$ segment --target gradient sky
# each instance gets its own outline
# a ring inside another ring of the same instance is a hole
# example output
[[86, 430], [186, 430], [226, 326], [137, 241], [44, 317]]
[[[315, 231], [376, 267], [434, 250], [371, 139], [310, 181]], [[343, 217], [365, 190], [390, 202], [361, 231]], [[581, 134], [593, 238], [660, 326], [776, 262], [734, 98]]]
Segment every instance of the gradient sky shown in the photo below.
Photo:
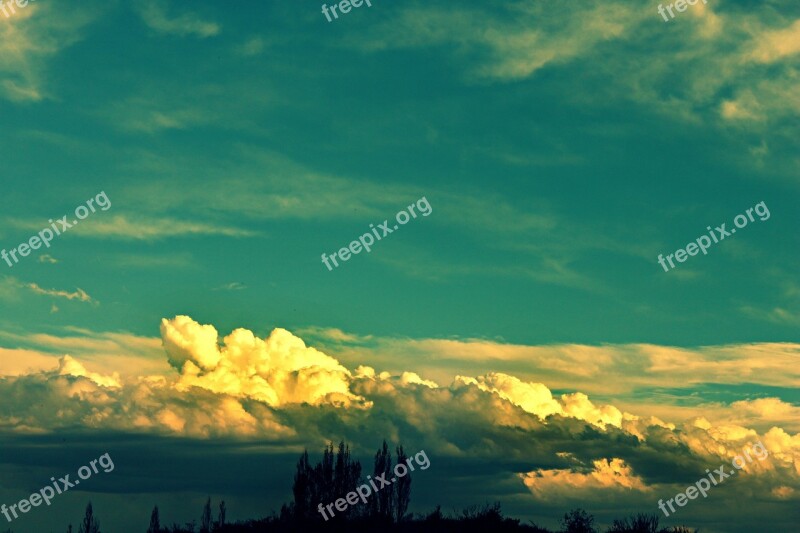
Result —
[[[800, 113], [800, 4], [786, 0], [701, 2], [665, 23], [653, 2], [580, 0], [447, 2], [375, 0], [328, 23], [318, 2], [141, 2], [36, 0], [0, 22], [0, 247], [10, 250], [103, 190], [112, 203], [12, 267], [0, 260], [0, 502], [14, 503], [49, 480], [109, 451], [117, 468], [10, 525], [17, 533], [76, 525], [89, 498], [104, 525], [122, 533], [143, 529], [156, 502], [167, 522], [196, 519], [207, 495], [226, 499], [232, 519], [262, 516], [287, 501], [296, 456], [307, 446], [315, 459], [327, 440], [349, 439], [366, 464], [383, 438], [429, 452], [432, 467], [414, 478], [413, 512], [500, 500], [510, 514], [551, 527], [568, 508], [583, 505], [604, 524], [631, 511], [648, 511], [760, 438], [771, 457], [663, 523], [686, 523], [710, 533], [748, 531], [768, 514], [778, 532], [797, 522], [800, 496], [800, 293], [797, 221]], [[330, 272], [319, 260], [424, 196], [431, 211]], [[667, 273], [658, 265], [658, 254], [669, 254], [762, 201], [771, 213]]]

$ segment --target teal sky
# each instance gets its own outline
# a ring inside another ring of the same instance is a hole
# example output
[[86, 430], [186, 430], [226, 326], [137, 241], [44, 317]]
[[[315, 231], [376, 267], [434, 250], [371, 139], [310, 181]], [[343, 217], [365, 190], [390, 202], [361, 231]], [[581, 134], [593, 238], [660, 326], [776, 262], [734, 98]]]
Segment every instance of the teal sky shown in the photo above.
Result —
[[[112, 203], [10, 268], [0, 260], [0, 351], [7, 352], [7, 375], [42, 370], [67, 352], [101, 374], [181, 371], [163, 358], [161, 321], [184, 314], [224, 335], [242, 327], [264, 338], [283, 327], [355, 371], [360, 364], [398, 373], [409, 370], [445, 385], [456, 376], [502, 371], [565, 395], [579, 390], [629, 410], [642, 401], [653, 416], [679, 421], [694, 415], [754, 427], [745, 403], [764, 397], [779, 402], [765, 419], [796, 433], [798, 412], [796, 360], [800, 338], [800, 251], [797, 227], [798, 182], [800, 3], [708, 0], [664, 23], [654, 3], [614, 1], [374, 1], [328, 23], [318, 2], [119, 2], [38, 0], [0, 22], [0, 248], [11, 250], [103, 190]], [[320, 260], [424, 196], [432, 206], [431, 216], [419, 217], [330, 272]], [[700, 236], [763, 201], [771, 213], [667, 273], [656, 261]], [[290, 451], [343, 435], [315, 429], [311, 437], [298, 430]], [[359, 435], [367, 452], [384, 437]], [[777, 484], [800, 487], [796, 472]]]
[[[492, 4], [460, 9], [449, 30], [443, 26], [444, 9], [394, 4], [360, 8], [329, 24], [311, 5], [260, 2], [233, 10], [200, 4], [185, 29], [158, 26], [164, 6], [140, 10], [118, 3], [76, 6], [51, 22], [44, 2], [25, 12], [28, 32], [4, 36], [3, 164], [2, 243], [8, 249], [102, 190], [114, 205], [53, 245], [49, 253], [61, 263], [39, 265], [32, 256], [5, 274], [61, 289], [82, 288], [101, 304], [99, 310], [74, 302], [54, 317], [45, 298], [17, 302], [12, 323], [72, 324], [152, 334], [154, 317], [189, 311], [226, 328], [325, 325], [363, 333], [426, 336], [497, 337], [520, 343], [652, 342], [686, 346], [770, 340], [798, 341], [797, 243], [792, 216], [797, 198], [795, 128], [788, 102], [760, 101], [790, 83], [789, 61], [749, 64], [721, 80], [714, 68], [736, 60], [724, 33], [711, 43], [697, 36], [683, 54], [675, 54], [673, 37], [698, 24], [689, 12], [668, 24], [636, 11], [638, 30], [622, 41], [601, 37], [616, 30], [608, 12], [571, 8], [573, 23], [584, 16], [608, 26], [573, 37], [579, 56], [557, 47], [566, 29], [524, 30], [522, 21]], [[410, 224], [368, 255], [362, 254], [330, 273], [319, 260], [424, 195], [435, 213]], [[763, 200], [773, 215], [666, 274], [656, 262], [658, 253], [669, 253]], [[757, 119], [725, 119], [723, 104], [743, 100], [755, 90]], [[469, 25], [482, 16], [498, 26], [483, 36], [468, 36]], [[529, 49], [511, 51], [498, 34], [504, 27]], [[522, 55], [556, 56], [538, 69]], [[234, 294], [211, 290], [235, 282], [247, 286]]]

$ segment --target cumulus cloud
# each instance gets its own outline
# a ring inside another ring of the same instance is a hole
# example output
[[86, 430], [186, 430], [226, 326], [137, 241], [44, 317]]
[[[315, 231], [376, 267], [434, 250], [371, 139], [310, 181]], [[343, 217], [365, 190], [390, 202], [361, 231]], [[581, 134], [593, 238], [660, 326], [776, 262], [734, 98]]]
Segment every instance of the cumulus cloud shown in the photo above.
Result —
[[117, 388], [121, 386], [118, 373], [115, 373], [111, 376], [104, 376], [97, 373], [87, 371], [83, 365], [67, 354], [59, 360], [59, 366], [57, 372], [58, 376], [66, 376], [85, 377], [97, 385], [104, 387], [112, 387]]
[[[417, 361], [415, 371], [422, 372], [439, 382], [449, 382], [458, 369], [458, 374], [482, 375], [500, 371], [529, 382], [546, 383], [550, 388], [580, 390], [587, 393], [617, 396], [655, 388], [688, 388], [709, 383], [733, 385], [748, 384], [794, 388], [800, 386], [800, 371], [795, 363], [800, 352], [800, 343], [756, 343], [689, 348], [648, 344], [614, 344], [595, 346], [572, 344], [537, 346], [521, 345], [482, 339], [429, 339], [371, 338], [352, 336], [346, 344], [319, 335], [318, 340], [325, 350], [344, 362], [355, 366], [366, 359], [394, 372], [403, 372], [402, 365], [409, 357]], [[603, 379], [608, 375], [623, 375], [625, 380]]]
[[[276, 328], [263, 339], [247, 329], [236, 329], [222, 339], [214, 326], [200, 323], [185, 315], [161, 321], [162, 357], [170, 366], [148, 375], [98, 371], [97, 361], [89, 363], [68, 355], [58, 358], [32, 358], [30, 367], [17, 367], [0, 379], [0, 427], [19, 433], [45, 433], [78, 427], [88, 431], [119, 431], [198, 438], [268, 439], [278, 443], [320, 443], [347, 434], [357, 448], [381, 438], [424, 447], [430, 453], [461, 461], [491, 461], [505, 483], [513, 483], [521, 495], [561, 503], [577, 494], [585, 498], [622, 497], [656, 493], [670, 495], [705, 469], [727, 462], [760, 439], [770, 456], [746, 466], [748, 477], [737, 481], [741, 487], [766, 487], [759, 493], [775, 502], [792, 501], [800, 487], [800, 435], [781, 426], [781, 417], [795, 416], [794, 408], [774, 399], [744, 401], [728, 408], [743, 413], [738, 420], [713, 420], [700, 416], [684, 420], [662, 420], [640, 406], [631, 413], [610, 403], [600, 403], [581, 390], [554, 395], [547, 384], [501, 372], [457, 376], [445, 387], [415, 369], [391, 372], [360, 364], [352, 373], [344, 364], [284, 329]], [[96, 354], [103, 349], [116, 350], [125, 343], [148, 358], [152, 342], [119, 334], [97, 334], [81, 330], [100, 339], [36, 337], [39, 344]], [[761, 415], [775, 420], [773, 426], [756, 429], [746, 421]], [[671, 350], [654, 357], [668, 368], [681, 359]], [[17, 351], [25, 357], [38, 352]], [[335, 333], [340, 342], [349, 338]]]
[[549, 389], [541, 383], [525, 383], [515, 377], [500, 373], [492, 373], [476, 378], [457, 376], [454, 384], [472, 384], [485, 391], [497, 393], [501, 397], [521, 407], [527, 412], [535, 414], [542, 419], [552, 414], [563, 414], [562, 406], [554, 400]]
[[349, 391], [350, 372], [336, 360], [313, 348], [308, 348], [302, 340], [283, 329], [277, 328], [265, 339], [257, 338], [250, 330], [238, 329], [223, 339], [223, 348], [217, 345], [217, 331], [213, 326], [200, 324], [185, 316], [179, 316], [172, 320], [162, 320], [161, 330], [170, 363], [182, 373], [176, 386], [185, 390], [193, 386], [205, 388], [211, 391], [256, 399], [274, 407], [287, 403], [306, 403], [339, 402], [346, 404], [363, 400]]

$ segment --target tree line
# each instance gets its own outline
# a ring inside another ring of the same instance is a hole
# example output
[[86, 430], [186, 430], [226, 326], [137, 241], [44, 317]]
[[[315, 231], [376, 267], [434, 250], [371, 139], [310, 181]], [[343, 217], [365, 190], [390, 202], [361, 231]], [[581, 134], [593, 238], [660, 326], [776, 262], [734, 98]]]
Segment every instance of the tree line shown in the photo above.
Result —
[[[409, 514], [408, 509], [411, 499], [412, 475], [408, 473], [388, 486], [371, 493], [366, 503], [359, 502], [325, 520], [319, 510], [320, 504], [328, 504], [350, 493], [370, 479], [392, 478], [393, 464], [404, 463], [408, 459], [401, 444], [395, 447], [394, 463], [390, 448], [385, 440], [374, 456], [372, 474], [364, 477], [361, 463], [351, 456], [350, 447], [342, 441], [335, 450], [332, 442], [323, 449], [322, 460], [312, 466], [306, 449], [299, 457], [292, 485], [292, 501], [282, 505], [280, 512], [265, 518], [227, 523], [226, 518], [227, 510], [224, 500], [219, 503], [215, 518], [210, 496], [203, 507], [199, 524], [194, 520], [183, 525], [161, 526], [158, 505], [153, 508], [146, 533], [234, 533], [261, 532], [290, 533], [322, 530], [355, 533], [380, 531], [405, 532], [486, 532], [499, 533], [514, 532], [547, 533], [602, 533], [595, 525], [593, 516], [581, 509], [574, 509], [564, 515], [558, 530], [554, 531], [539, 526], [533, 522], [521, 525], [520, 520], [503, 516], [500, 503], [466, 507], [463, 511], [445, 515], [439, 505], [429, 514]], [[658, 514], [638, 514], [615, 521], [604, 533], [699, 533], [686, 527], [660, 527]], [[77, 533], [103, 533], [89, 501]], [[74, 533], [71, 523], [66, 533]]]

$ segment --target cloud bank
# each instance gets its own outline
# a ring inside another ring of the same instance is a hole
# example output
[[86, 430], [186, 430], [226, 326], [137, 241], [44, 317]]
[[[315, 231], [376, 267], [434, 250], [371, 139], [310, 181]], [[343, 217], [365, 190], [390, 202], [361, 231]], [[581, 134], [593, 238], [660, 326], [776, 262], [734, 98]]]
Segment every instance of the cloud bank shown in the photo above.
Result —
[[[706, 469], [728, 462], [746, 447], [760, 439], [770, 453], [766, 460], [747, 466], [748, 475], [731, 484], [733, 491], [757, 491], [771, 502], [792, 502], [800, 488], [800, 435], [781, 426], [796, 416], [797, 408], [775, 398], [737, 401], [726, 409], [740, 414], [737, 420], [718, 422], [699, 416], [681, 420], [666, 420], [649, 412], [645, 404], [631, 411], [593, 399], [579, 390], [555, 394], [546, 384], [497, 371], [472, 376], [456, 375], [446, 387], [410, 369], [399, 372], [380, 371], [363, 364], [351, 371], [337, 359], [315, 348], [285, 329], [275, 328], [265, 339], [242, 327], [221, 338], [215, 326], [201, 324], [184, 315], [161, 321], [162, 356], [169, 369], [145, 375], [96, 372], [71, 355], [63, 355], [55, 368], [18, 369], [0, 379], [0, 428], [15, 434], [45, 434], [69, 429], [87, 432], [127, 432], [192, 439], [226, 438], [245, 441], [255, 439], [290, 446], [315, 446], [346, 435], [362, 453], [381, 438], [423, 445], [432, 453], [464, 461], [489, 461], [518, 496], [563, 503], [580, 497], [592, 502], [604, 497], [633, 498], [648, 503], [655, 495], [674, 494], [676, 486], [690, 482]], [[38, 342], [67, 347], [95, 346], [90, 340], [59, 342], [38, 336]], [[331, 330], [340, 342], [356, 342], [358, 337], [336, 330]], [[768, 425], [755, 429], [746, 423], [754, 417], [767, 417]], [[132, 346], [146, 344], [142, 340], [128, 339]], [[493, 361], [509, 358], [500, 350]], [[662, 363], [669, 367], [676, 361], [662, 357]]]

